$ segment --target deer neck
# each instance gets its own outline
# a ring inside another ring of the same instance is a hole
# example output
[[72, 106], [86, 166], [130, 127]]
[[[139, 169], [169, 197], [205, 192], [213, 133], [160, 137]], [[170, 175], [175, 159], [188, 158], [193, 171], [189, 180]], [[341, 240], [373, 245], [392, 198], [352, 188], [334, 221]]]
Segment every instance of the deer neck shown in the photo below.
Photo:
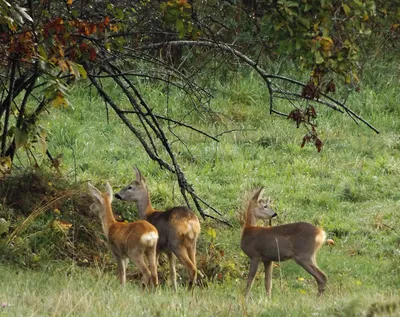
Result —
[[152, 206], [149, 193], [146, 194], [148, 195], [144, 195], [141, 200], [140, 198], [137, 202], [137, 206], [139, 215], [141, 219], [145, 219], [155, 211], [153, 207]]
[[100, 217], [102, 225], [103, 230], [108, 240], [110, 226], [115, 223], [116, 223], [111, 206], [111, 201], [110, 203], [109, 198], [104, 196], [104, 200], [105, 202], [104, 207], [104, 211], [102, 215]]
[[249, 227], [256, 226], [257, 221], [255, 215], [254, 217], [254, 212], [252, 210], [251, 206], [249, 206], [246, 212], [245, 218], [245, 222], [244, 227]]

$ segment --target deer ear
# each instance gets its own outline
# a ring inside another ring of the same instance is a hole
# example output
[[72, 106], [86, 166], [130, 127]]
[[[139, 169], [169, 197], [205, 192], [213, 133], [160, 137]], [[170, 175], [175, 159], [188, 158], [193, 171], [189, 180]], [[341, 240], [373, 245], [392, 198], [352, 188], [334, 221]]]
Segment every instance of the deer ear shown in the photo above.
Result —
[[113, 192], [112, 188], [108, 182], [107, 182], [105, 187], [106, 189], [106, 193], [110, 200], [110, 204], [112, 202], [113, 198]]
[[146, 178], [142, 175], [141, 176], [141, 183], [145, 188], [147, 186], [147, 182]]
[[253, 199], [254, 201], [259, 202], [262, 198], [264, 191], [264, 187], [262, 187], [258, 189], [253, 197]]
[[135, 173], [136, 179], [136, 180], [141, 181], [142, 177], [142, 176], [139, 170], [135, 165], [133, 168]]
[[102, 195], [100, 191], [89, 182], [87, 184], [89, 193], [90, 193], [93, 198], [101, 201], [102, 199]]

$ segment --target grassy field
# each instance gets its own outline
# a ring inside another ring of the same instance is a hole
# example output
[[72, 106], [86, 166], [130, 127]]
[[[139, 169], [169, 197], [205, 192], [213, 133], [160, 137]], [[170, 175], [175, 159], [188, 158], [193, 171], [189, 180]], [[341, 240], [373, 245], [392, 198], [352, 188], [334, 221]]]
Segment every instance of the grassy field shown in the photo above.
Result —
[[[400, 89], [400, 72], [397, 63], [369, 64], [359, 93], [350, 96], [347, 104], [376, 126], [381, 132], [378, 136], [362, 124], [357, 125], [347, 116], [319, 107], [319, 132], [325, 144], [321, 154], [311, 145], [299, 148], [305, 130], [295, 128], [294, 123], [268, 114], [267, 92], [257, 76], [246, 73], [225, 78], [213, 78], [215, 97], [208, 106], [214, 111], [213, 116], [204, 111], [192, 112], [190, 102], [178, 92], [172, 92], [166, 108], [167, 96], [160, 86], [141, 84], [141, 92], [162, 116], [168, 113], [180, 118], [187, 114], [184, 121], [215, 135], [229, 129], [234, 131], [221, 135], [219, 144], [184, 128], [174, 128], [183, 142], [173, 142], [173, 148], [189, 182], [193, 185], [197, 193], [224, 214], [224, 218], [234, 225], [230, 228], [211, 220], [203, 221], [198, 253], [199, 268], [207, 277], [200, 278], [201, 285], [191, 294], [184, 291], [183, 286], [176, 295], [164, 284], [155, 293], [141, 291], [134, 280], [123, 290], [119, 287], [114, 270], [100, 266], [80, 267], [69, 261], [45, 262], [32, 271], [5, 263], [0, 265], [0, 316], [261, 316], [400, 316], [400, 190], [398, 183], [400, 172]], [[62, 171], [67, 179], [81, 183], [82, 192], [88, 180], [100, 187], [108, 180], [116, 191], [133, 180], [132, 165], [137, 165], [148, 180], [154, 206], [160, 208], [183, 203], [176, 180], [148, 158], [138, 141], [110, 110], [107, 123], [104, 102], [85, 87], [77, 87], [72, 90], [70, 98], [73, 107], [56, 110], [41, 123], [50, 130], [48, 149], [55, 155], [63, 153]], [[273, 200], [278, 217], [274, 224], [307, 221], [323, 227], [336, 246], [323, 246], [318, 256], [318, 264], [328, 277], [327, 294], [316, 300], [316, 285], [312, 277], [293, 262], [282, 263], [274, 269], [272, 302], [266, 301], [263, 283], [264, 271], [260, 268], [249, 300], [244, 302], [243, 293], [248, 266], [246, 257], [239, 249], [241, 216], [246, 206], [246, 198], [257, 186], [265, 186], [266, 192]], [[136, 218], [135, 208], [121, 202], [115, 202], [115, 212], [128, 213], [132, 219]], [[181, 283], [186, 279], [185, 272], [180, 269]], [[376, 302], [377, 312], [371, 308]]]

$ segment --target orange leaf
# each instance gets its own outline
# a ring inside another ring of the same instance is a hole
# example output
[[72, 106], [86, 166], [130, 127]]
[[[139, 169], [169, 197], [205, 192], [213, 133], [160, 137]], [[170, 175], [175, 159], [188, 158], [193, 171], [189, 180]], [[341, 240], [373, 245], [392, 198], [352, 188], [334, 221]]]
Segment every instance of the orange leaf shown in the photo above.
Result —
[[92, 47], [89, 49], [90, 56], [90, 60], [93, 60], [91, 61], [95, 60], [97, 54], [95, 49]]
[[110, 24], [110, 30], [115, 33], [118, 32], [118, 26], [114, 24]]
[[59, 60], [58, 63], [59, 68], [60, 66], [61, 71], [65, 72], [66, 71], [70, 68], [69, 67], [68, 63], [64, 60]]
[[70, 5], [72, 5], [73, 0], [67, 0], [67, 4]]

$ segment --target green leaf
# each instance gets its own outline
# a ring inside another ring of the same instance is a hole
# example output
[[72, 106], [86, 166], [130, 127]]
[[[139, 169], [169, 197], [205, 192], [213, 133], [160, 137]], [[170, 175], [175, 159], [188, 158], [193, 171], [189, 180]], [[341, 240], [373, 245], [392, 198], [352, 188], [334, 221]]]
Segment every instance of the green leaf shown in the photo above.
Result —
[[76, 64], [78, 69], [81, 76], [85, 79], [87, 78], [87, 73], [83, 66], [80, 64]]
[[365, 29], [363, 32], [363, 34], [368, 35], [369, 35], [373, 32], [372, 31], [371, 29]]
[[277, 31], [281, 29], [284, 23], [281, 22], [275, 25], [274, 26], [274, 30]]
[[351, 11], [350, 7], [346, 4], [344, 4], [343, 2], [342, 7], [347, 17], [348, 16], [349, 16]]
[[15, 130], [15, 141], [16, 147], [17, 149], [23, 146], [26, 146], [27, 144], [29, 135], [27, 130], [19, 129], [21, 128], [16, 127]]
[[304, 12], [308, 12], [312, 7], [312, 5], [307, 3], [306, 3], [304, 8]]
[[215, 229], [211, 228], [208, 228], [207, 233], [212, 239], [215, 239], [217, 235]]
[[293, 33], [294, 35], [292, 28], [288, 25], [287, 24], [287, 29], [291, 37], [293, 37]]
[[175, 25], [176, 29], [179, 34], [180, 38], [182, 38], [184, 36], [186, 32], [184, 24], [182, 19], [177, 19], [175, 23]]
[[324, 61], [324, 59], [319, 51], [316, 51], [314, 54], [315, 58], [315, 62], [318, 64], [322, 64]]
[[17, 10], [18, 10], [21, 15], [27, 20], [31, 22], [33, 22], [33, 19], [26, 13], [27, 9], [24, 8], [17, 5], [15, 5], [16, 9]]
[[43, 154], [45, 154], [47, 149], [47, 144], [46, 140], [47, 134], [46, 128], [45, 130], [42, 126], [39, 126], [37, 135], [40, 148]]
[[296, 2], [290, 1], [287, 1], [286, 4], [287, 7], [297, 7], [300, 5]]
[[43, 44], [39, 44], [38, 47], [38, 52], [41, 57], [45, 60], [47, 61], [48, 57], [46, 50]]

